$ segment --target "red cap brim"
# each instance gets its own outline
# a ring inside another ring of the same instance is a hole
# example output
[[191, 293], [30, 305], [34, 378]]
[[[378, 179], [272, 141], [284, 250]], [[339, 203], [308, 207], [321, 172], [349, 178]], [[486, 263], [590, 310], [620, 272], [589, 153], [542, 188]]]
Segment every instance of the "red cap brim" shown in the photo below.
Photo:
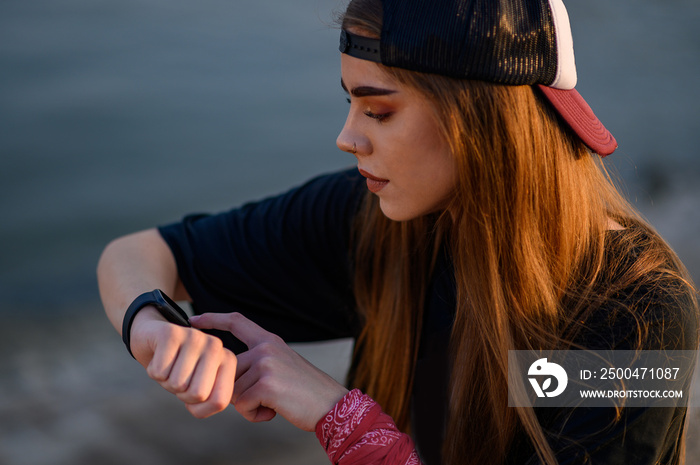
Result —
[[544, 95], [570, 127], [590, 149], [603, 157], [613, 153], [617, 147], [617, 142], [613, 136], [595, 115], [590, 107], [575, 89], [567, 90], [556, 89], [541, 85], [537, 85]]

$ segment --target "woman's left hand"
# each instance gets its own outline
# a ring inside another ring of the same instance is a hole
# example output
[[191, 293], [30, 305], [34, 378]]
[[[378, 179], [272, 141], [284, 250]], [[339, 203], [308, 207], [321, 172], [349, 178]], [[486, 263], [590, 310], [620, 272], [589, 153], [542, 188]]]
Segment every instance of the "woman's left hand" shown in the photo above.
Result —
[[222, 314], [214, 313], [207, 313], [202, 315], [191, 317], [190, 321], [193, 326], [200, 329], [216, 329], [229, 331], [248, 346], [249, 350], [237, 356], [238, 362], [232, 402], [238, 412], [251, 422], [269, 421], [278, 413], [298, 428], [313, 432], [319, 420], [324, 417], [348, 391], [331, 377], [314, 366], [289, 347], [280, 337], [265, 330], [239, 313]]

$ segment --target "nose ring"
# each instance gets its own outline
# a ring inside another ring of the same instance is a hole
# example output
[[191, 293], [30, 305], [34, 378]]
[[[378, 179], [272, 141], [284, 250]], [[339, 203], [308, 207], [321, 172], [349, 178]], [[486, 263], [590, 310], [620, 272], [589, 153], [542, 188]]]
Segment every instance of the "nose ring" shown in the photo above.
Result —
[[353, 146], [351, 151], [354, 155], [355, 154], [357, 153], [356, 144], [354, 141]]

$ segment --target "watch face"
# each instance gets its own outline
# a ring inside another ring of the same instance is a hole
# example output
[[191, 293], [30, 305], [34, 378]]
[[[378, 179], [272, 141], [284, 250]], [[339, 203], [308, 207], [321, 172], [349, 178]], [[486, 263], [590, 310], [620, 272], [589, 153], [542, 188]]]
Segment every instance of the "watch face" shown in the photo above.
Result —
[[160, 290], [156, 290], [155, 293], [156, 297], [160, 302], [157, 308], [162, 315], [169, 321], [175, 324], [182, 326], [190, 327], [191, 326], [187, 315], [184, 310], [177, 305], [173, 300]]

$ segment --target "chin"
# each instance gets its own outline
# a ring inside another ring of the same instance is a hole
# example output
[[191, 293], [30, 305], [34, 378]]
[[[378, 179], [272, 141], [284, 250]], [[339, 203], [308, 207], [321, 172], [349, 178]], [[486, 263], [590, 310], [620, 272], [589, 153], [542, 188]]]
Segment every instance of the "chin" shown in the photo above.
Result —
[[447, 200], [433, 204], [407, 205], [405, 202], [400, 204], [393, 202], [389, 202], [379, 197], [379, 206], [385, 216], [391, 220], [399, 222], [409, 221], [418, 218], [435, 213], [445, 211], [447, 210], [449, 204]]
[[427, 214], [429, 212], [416, 211], [413, 209], [395, 205], [389, 203], [384, 201], [380, 198], [379, 206], [385, 216], [391, 220], [399, 222], [408, 221]]

